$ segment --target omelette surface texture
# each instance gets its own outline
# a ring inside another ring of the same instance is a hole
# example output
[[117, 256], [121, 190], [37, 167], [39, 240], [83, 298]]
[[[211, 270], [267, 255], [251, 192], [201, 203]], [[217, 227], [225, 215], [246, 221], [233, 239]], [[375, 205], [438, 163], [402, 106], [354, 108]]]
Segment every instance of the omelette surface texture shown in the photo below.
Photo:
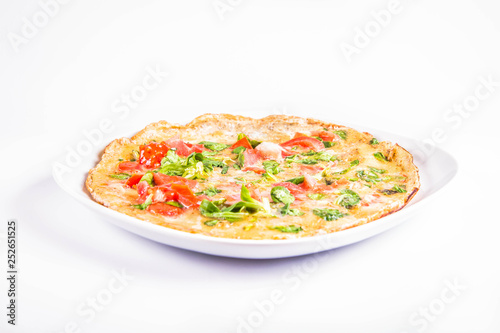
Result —
[[109, 208], [150, 223], [186, 232], [233, 239], [286, 239], [313, 236], [335, 232], [365, 224], [402, 209], [417, 192], [420, 186], [418, 171], [411, 154], [397, 144], [385, 141], [380, 142], [369, 133], [360, 132], [347, 127], [317, 120], [292, 116], [274, 115], [260, 119], [224, 114], [206, 114], [195, 119], [187, 125], [177, 125], [162, 121], [151, 124], [131, 138], [116, 139], [107, 146], [98, 165], [89, 171], [86, 186], [94, 200]]

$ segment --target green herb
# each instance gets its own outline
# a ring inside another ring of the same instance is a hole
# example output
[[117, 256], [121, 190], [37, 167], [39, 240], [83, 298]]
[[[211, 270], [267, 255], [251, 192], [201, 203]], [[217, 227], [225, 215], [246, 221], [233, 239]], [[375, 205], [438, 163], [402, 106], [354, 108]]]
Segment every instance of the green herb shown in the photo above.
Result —
[[306, 156], [312, 156], [316, 154], [317, 153], [313, 150], [310, 150], [310, 151], [303, 153], [302, 153], [299, 155]]
[[379, 142], [376, 138], [372, 138], [369, 143], [371, 144], [369, 145], [374, 145], [379, 144]]
[[386, 189], [379, 191], [385, 195], [391, 195], [399, 193], [406, 193], [406, 186], [404, 185], [398, 186], [400, 185], [394, 185], [392, 189]]
[[215, 219], [213, 220], [209, 220], [204, 222], [204, 224], [211, 227], [216, 225], [219, 221]]
[[370, 171], [381, 174], [383, 174], [387, 172], [387, 170], [379, 169], [372, 167], [369, 166], [368, 169], [369, 167]]
[[310, 199], [315, 200], [320, 200], [324, 198], [325, 196], [325, 194], [319, 193], [312, 193], [307, 195]]
[[169, 150], [161, 162], [161, 166], [158, 172], [173, 176], [181, 176], [188, 179], [205, 179], [208, 177], [208, 173], [212, 172], [215, 167], [224, 168], [228, 166], [221, 160], [212, 158], [201, 153], [193, 153], [186, 158], [179, 157], [173, 150]]
[[367, 182], [375, 184], [381, 181], [383, 180], [374, 172], [373, 171], [367, 172], [364, 170], [358, 170], [356, 173], [359, 178]]
[[301, 216], [305, 214], [305, 213], [297, 209], [291, 209], [289, 208], [290, 204], [285, 204], [280, 210], [280, 214], [284, 216], [286, 215], [295, 216]]
[[229, 167], [230, 166], [226, 165], [222, 168], [221, 173], [222, 174], [226, 174], [228, 172], [229, 168]]
[[218, 152], [216, 151], [203, 151], [201, 154], [205, 157], [211, 157], [217, 155]]
[[350, 166], [346, 169], [343, 170], [339, 172], [335, 172], [335, 174], [345, 174], [350, 171], [353, 167], [359, 165], [359, 160], [355, 160], [350, 162]]
[[120, 162], [124, 160], [121, 158], [119, 158], [118, 161], [120, 161]]
[[343, 189], [341, 190], [340, 191], [340, 195], [337, 199], [336, 204], [348, 209], [351, 209], [361, 201], [361, 199], [357, 193], [349, 189]]
[[203, 141], [198, 143], [204, 145], [204, 147], [213, 151], [221, 151], [231, 146], [229, 145], [215, 142], [207, 141]]
[[323, 142], [323, 139], [321, 137], [315, 136], [311, 136], [314, 138], [318, 140]]
[[276, 161], [272, 160], [267, 160], [262, 163], [265, 171], [270, 174], [275, 175], [282, 171], [279, 167], [280, 164]]
[[333, 133], [337, 134], [342, 140], [346, 140], [347, 138], [347, 132], [343, 130], [335, 130], [337, 131], [333, 131]]
[[237, 154], [238, 154], [245, 151], [246, 149], [246, 147], [240, 146], [232, 150], [232, 153]]
[[282, 186], [276, 186], [272, 188], [271, 193], [271, 198], [272, 198], [274, 202], [280, 203], [289, 204], [293, 203], [295, 201], [295, 197], [292, 195], [288, 189]]
[[297, 233], [301, 231], [303, 231], [302, 227], [293, 225], [290, 225], [286, 226], [278, 226], [268, 227], [269, 229], [276, 230], [280, 231], [284, 233]]
[[218, 218], [225, 219], [231, 222], [236, 221], [248, 216], [248, 212], [238, 211], [230, 211], [226, 209], [222, 210], [212, 202], [208, 200], [203, 200], [199, 207], [200, 213], [204, 216], [211, 218]]
[[166, 203], [166, 204], [177, 207], [181, 208], [185, 207], [183, 205], [178, 202], [174, 201], [168, 201], [164, 203]]
[[242, 169], [244, 166], [245, 159], [243, 150], [242, 152], [239, 153], [237, 157], [237, 162]]
[[122, 173], [118, 174], [113, 174], [108, 176], [115, 179], [123, 180], [127, 179], [131, 177], [131, 175], [125, 173]]
[[250, 143], [252, 147], [252, 148], [256, 148], [261, 142], [256, 140], [252, 140], [247, 137], [244, 133], [239, 133], [237, 137], [237, 139], [238, 141], [245, 137], [247, 138]]
[[313, 209], [313, 214], [327, 221], [334, 221], [343, 217], [347, 216], [349, 214], [344, 214], [340, 212], [340, 211], [336, 209], [326, 208], [322, 209], [318, 208], [317, 209]]
[[373, 156], [377, 159], [381, 161], [387, 162], [389, 160], [380, 152], [376, 152], [378, 153], [374, 153]]
[[284, 181], [287, 182], [288, 182], [298, 185], [304, 182], [305, 177], [304, 176], [300, 176], [298, 177], [286, 180]]
[[147, 173], [143, 175], [139, 182], [144, 181], [145, 181], [151, 186], [153, 186], [153, 173], [151, 172], [147, 172]]
[[323, 141], [324, 147], [327, 148], [333, 147], [336, 143], [336, 142], [327, 141]]
[[214, 187], [210, 187], [202, 191], [194, 193], [197, 195], [202, 195], [202, 194], [206, 195], [210, 197], [222, 192], [222, 191]]
[[235, 163], [234, 165], [233, 163], [233, 168], [239, 170], [241, 170], [241, 166], [240, 168], [239, 164]]
[[141, 204], [135, 205], [131, 205], [135, 208], [142, 210], [146, 210], [148, 206], [152, 203], [152, 200], [153, 194], [150, 194], [147, 198], [145, 202]]
[[313, 165], [318, 163], [318, 160], [314, 159], [306, 158], [308, 159], [303, 159], [297, 162], [299, 163], [309, 165]]
[[358, 181], [358, 178], [348, 178], [349, 181], [354, 182]]
[[132, 150], [132, 160], [134, 161], [139, 160], [140, 156], [140, 155], [139, 151], [136, 150]]

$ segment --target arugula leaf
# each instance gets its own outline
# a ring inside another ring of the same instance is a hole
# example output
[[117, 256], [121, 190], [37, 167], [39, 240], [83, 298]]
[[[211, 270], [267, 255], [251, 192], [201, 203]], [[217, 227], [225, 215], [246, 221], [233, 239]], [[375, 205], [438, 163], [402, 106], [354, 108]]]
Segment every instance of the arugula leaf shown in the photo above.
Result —
[[351, 209], [361, 201], [361, 199], [357, 193], [349, 189], [344, 189], [340, 190], [340, 195], [337, 199], [336, 204], [337, 204], [348, 209]]
[[204, 194], [210, 197], [222, 192], [222, 191], [214, 187], [210, 187], [202, 191], [194, 193], [196, 194], [194, 195], [200, 195]]
[[153, 183], [153, 173], [151, 172], [146, 172], [142, 177], [139, 182], [144, 181], [146, 181], [149, 185], [150, 186], [154, 186]]
[[150, 194], [147, 198], [145, 202], [141, 204], [135, 205], [131, 205], [135, 208], [142, 210], [146, 210], [148, 206], [152, 203], [153, 194]]
[[393, 187], [393, 191], [394, 190], [400, 193], [404, 193], [408, 192], [406, 190], [406, 185], [400, 185], [402, 186], [396, 185], [394, 185]]
[[221, 151], [231, 146], [227, 144], [218, 143], [216, 142], [206, 141], [202, 141], [198, 143], [204, 145], [204, 147], [213, 151]]
[[388, 160], [381, 152], [377, 152], [372, 155], [377, 159], [381, 161], [387, 162]]
[[318, 163], [318, 160], [309, 158], [305, 159], [303, 159], [298, 161], [298, 163], [309, 165], [313, 165]]
[[187, 167], [182, 175], [182, 177], [186, 178], [187, 179], [204, 179], [208, 178], [208, 174], [205, 170], [204, 163], [200, 161]]
[[242, 168], [244, 167], [245, 156], [244, 158], [244, 151], [242, 151], [238, 154], [237, 158], [237, 162], [241, 169]]
[[240, 146], [232, 150], [232, 153], [237, 154], [238, 154], [245, 151], [246, 149], [246, 147]]
[[327, 141], [323, 141], [323, 144], [325, 148], [329, 148], [334, 146], [337, 143], [335, 142]]
[[312, 193], [307, 195], [310, 199], [315, 200], [320, 200], [324, 198], [325, 196], [325, 194], [321, 193]]
[[337, 134], [342, 140], [346, 140], [347, 138], [347, 132], [343, 130], [335, 130], [337, 131], [333, 131], [333, 133]]
[[213, 220], [209, 220], [204, 222], [204, 224], [211, 227], [211, 226], [215, 226], [219, 221], [215, 219]]
[[379, 142], [376, 138], [372, 138], [369, 143], [371, 144], [369, 145], [374, 145], [379, 144]]
[[356, 173], [359, 178], [367, 182], [375, 184], [381, 181], [383, 180], [374, 172], [372, 171], [371, 170], [369, 174], [364, 170], [358, 170]]
[[297, 209], [291, 209], [289, 208], [290, 204], [285, 204], [280, 210], [280, 214], [284, 216], [286, 215], [295, 216], [301, 216], [305, 214], [305, 213]]
[[265, 171], [270, 174], [275, 175], [282, 171], [279, 167], [280, 164], [277, 161], [273, 160], [267, 160], [262, 162]]
[[230, 166], [226, 165], [222, 168], [221, 173], [222, 174], [226, 174], [228, 172], [229, 168], [229, 167]]
[[289, 225], [287, 226], [269, 226], [268, 228], [272, 230], [276, 230], [280, 231], [284, 233], [297, 233], [303, 230], [301, 226]]
[[298, 185], [304, 182], [304, 178], [305, 178], [304, 176], [300, 176], [298, 177], [286, 180], [284, 181], [287, 182], [288, 182]]
[[235, 211], [226, 210], [222, 211], [212, 202], [208, 200], [203, 200], [199, 207], [200, 213], [204, 216], [211, 218], [220, 218], [225, 219], [231, 222], [241, 219], [249, 215], [247, 212]]
[[292, 195], [288, 189], [282, 186], [276, 186], [272, 188], [271, 193], [271, 198], [272, 198], [274, 202], [280, 203], [289, 204], [293, 203], [295, 201], [295, 197]]
[[113, 174], [108, 176], [115, 179], [123, 180], [127, 179], [131, 177], [131, 175], [126, 173], [122, 173], [118, 174]]
[[252, 140], [247, 137], [244, 133], [239, 133], [237, 137], [237, 139], [238, 141], [245, 137], [247, 138], [250, 143], [252, 147], [252, 148], [256, 148], [261, 142], [256, 140]]
[[327, 221], [334, 221], [343, 217], [347, 216], [348, 214], [341, 213], [340, 211], [336, 209], [326, 208], [322, 209], [318, 208], [314, 209], [313, 210], [313, 214]]
[[370, 171], [381, 174], [383, 174], [387, 172], [387, 170], [379, 169], [372, 167], [369, 166], [368, 169], [369, 167]]
[[139, 151], [135, 150], [132, 150], [132, 157], [131, 161], [134, 161], [139, 160], [140, 156], [140, 155]]
[[177, 207], [181, 208], [185, 207], [183, 205], [178, 202], [174, 201], [168, 201], [164, 203], [166, 204]]
[[398, 186], [400, 185], [394, 185], [392, 189], [387, 189], [381, 190], [379, 191], [385, 195], [391, 195], [399, 193], [406, 193], [406, 186], [404, 185]]
[[350, 162], [350, 166], [348, 168], [338, 172], [333, 173], [335, 174], [345, 174], [350, 171], [353, 167], [359, 165], [359, 160], [355, 160]]

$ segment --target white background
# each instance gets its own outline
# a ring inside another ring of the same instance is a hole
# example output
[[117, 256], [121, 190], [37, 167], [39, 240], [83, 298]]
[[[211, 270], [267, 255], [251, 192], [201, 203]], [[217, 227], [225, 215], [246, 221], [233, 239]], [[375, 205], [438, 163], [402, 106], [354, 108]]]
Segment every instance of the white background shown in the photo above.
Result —
[[[45, 26], [38, 1], [0, 1], [0, 25], [1, 195], [2, 242], [1, 269], [5, 272], [6, 219], [18, 218], [19, 230], [18, 326], [6, 325], [6, 279], [0, 278], [1, 332], [468, 332], [500, 332], [500, 296], [498, 187], [500, 80], [500, 6], [496, 0], [401, 1], [390, 21], [348, 60], [341, 51], [342, 43], [354, 44], [356, 28], [374, 27], [372, 12], [388, 8], [388, 1], [253, 0], [220, 1], [227, 11], [218, 14], [213, 1], [71, 1], [61, 6]], [[83, 132], [97, 128], [102, 118], [110, 118], [114, 127], [104, 140], [110, 141], [160, 119], [184, 123], [205, 112], [229, 112], [258, 117], [273, 113], [305, 114], [321, 118], [326, 108], [338, 123], [352, 122], [425, 140], [440, 127], [444, 136], [438, 144], [456, 157], [461, 168], [455, 181], [416, 217], [394, 229], [366, 241], [323, 254], [316, 267], [305, 266], [311, 257], [256, 261], [214, 257], [159, 245], [108, 224], [59, 189], [50, 176], [52, 163], [85, 138]], [[147, 67], [168, 72], [168, 77], [127, 115], [113, 112], [116, 101], [142, 83]], [[76, 313], [90, 298], [105, 294], [114, 272], [124, 270], [134, 278], [93, 317]], [[498, 83], [469, 116], [445, 120], [447, 110], [472, 98], [482, 76]], [[36, 16], [42, 26], [15, 48], [13, 33], [19, 37]], [[268, 301], [274, 289], [283, 292], [282, 302], [269, 311]], [[432, 319], [415, 322], [416, 313], [431, 306]], [[455, 282], [464, 287], [453, 294], [447, 285]], [[267, 304], [264, 316], [255, 304]], [[241, 319], [254, 325], [243, 329]], [[439, 299], [455, 296], [446, 303]]]

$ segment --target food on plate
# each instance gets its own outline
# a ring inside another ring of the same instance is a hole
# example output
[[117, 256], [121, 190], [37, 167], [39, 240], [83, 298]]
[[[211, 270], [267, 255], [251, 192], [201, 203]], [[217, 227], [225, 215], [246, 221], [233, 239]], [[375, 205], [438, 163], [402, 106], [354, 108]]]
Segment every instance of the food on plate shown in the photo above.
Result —
[[94, 200], [111, 209], [151, 223], [186, 232], [235, 239], [287, 239], [326, 234], [362, 225], [402, 209], [416, 194], [420, 186], [418, 171], [411, 154], [397, 144], [378, 140], [370, 134], [339, 125], [296, 116], [274, 115], [260, 119], [224, 114], [206, 114], [195, 119], [187, 125], [177, 125], [162, 121], [149, 125], [133, 137], [114, 140], [106, 148], [98, 165], [89, 171], [86, 186]]

